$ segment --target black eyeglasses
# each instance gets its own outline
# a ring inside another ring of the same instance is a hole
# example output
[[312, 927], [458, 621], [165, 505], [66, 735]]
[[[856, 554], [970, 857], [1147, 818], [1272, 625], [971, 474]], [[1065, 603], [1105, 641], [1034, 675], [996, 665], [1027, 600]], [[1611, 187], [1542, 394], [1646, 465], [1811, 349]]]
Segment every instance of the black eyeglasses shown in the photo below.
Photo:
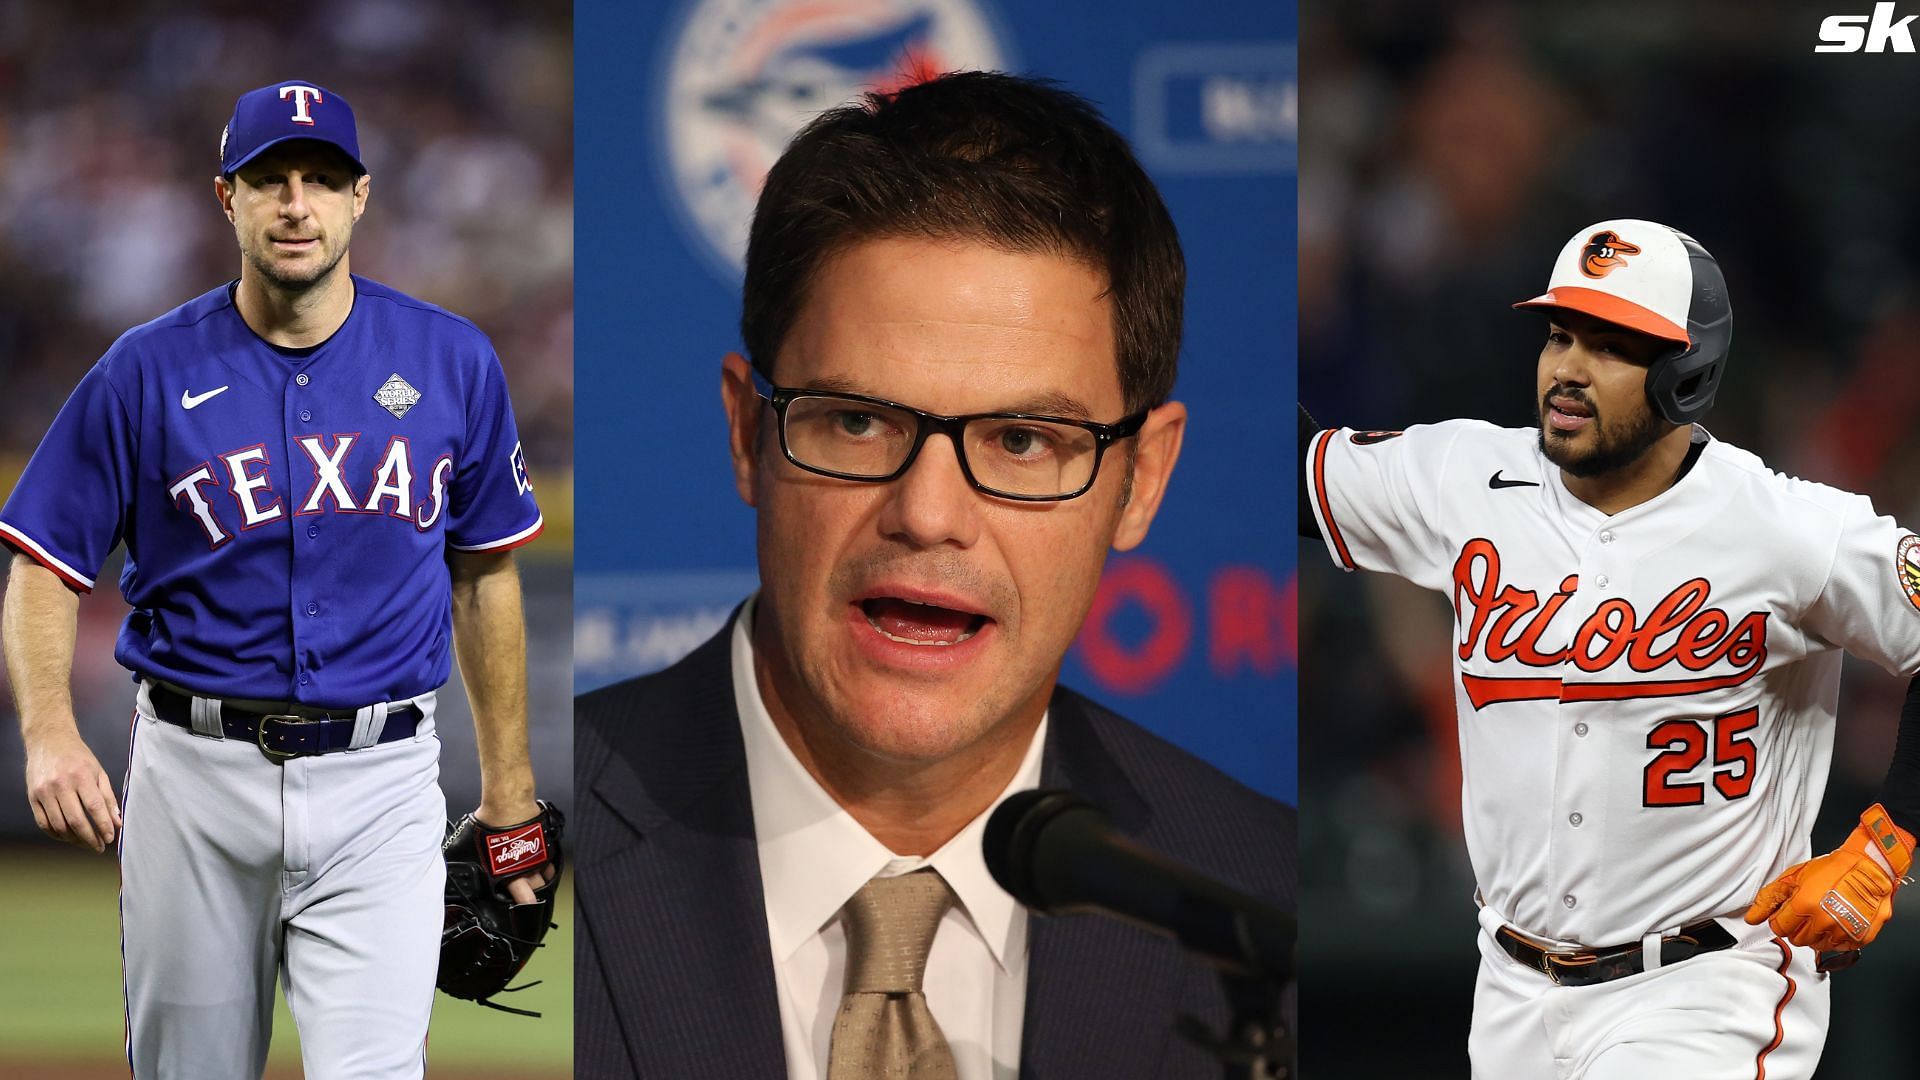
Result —
[[778, 417], [781, 447], [787, 460], [802, 469], [825, 476], [863, 482], [889, 482], [903, 475], [912, 465], [930, 434], [945, 434], [953, 444], [963, 474], [976, 489], [1000, 498], [1024, 501], [1062, 501], [1082, 495], [1093, 485], [1101, 458], [1112, 443], [1136, 435], [1148, 414], [1144, 409], [1110, 425], [1042, 415], [1008, 412], [939, 416], [895, 402], [861, 395], [774, 386], [756, 369], [751, 374], [757, 392], [769, 402]]

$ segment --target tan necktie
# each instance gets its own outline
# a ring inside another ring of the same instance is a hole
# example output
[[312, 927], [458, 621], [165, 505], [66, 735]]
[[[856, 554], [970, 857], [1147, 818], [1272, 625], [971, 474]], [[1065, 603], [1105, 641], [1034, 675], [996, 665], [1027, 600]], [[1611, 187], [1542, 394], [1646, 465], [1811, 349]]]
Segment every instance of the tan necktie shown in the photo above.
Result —
[[954, 904], [954, 894], [938, 873], [930, 868], [901, 876], [871, 880], [842, 908], [848, 956], [844, 996], [832, 1030], [827, 1080], [953, 1080], [956, 1075], [951, 1049], [928, 1007], [921, 987], [928, 954], [942, 916]]

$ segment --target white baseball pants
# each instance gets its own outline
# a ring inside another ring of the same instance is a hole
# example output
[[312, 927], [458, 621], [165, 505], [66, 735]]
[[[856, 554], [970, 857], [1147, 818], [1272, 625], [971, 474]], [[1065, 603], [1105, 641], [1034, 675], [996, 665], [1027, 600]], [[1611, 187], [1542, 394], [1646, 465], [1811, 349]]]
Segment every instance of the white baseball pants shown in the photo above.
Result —
[[1738, 940], [1734, 947], [1628, 977], [1585, 987], [1561, 987], [1507, 955], [1484, 927], [1479, 934], [1481, 958], [1469, 1046], [1474, 1080], [1795, 1080], [1811, 1078], [1824, 1044], [1829, 1014], [1828, 977], [1814, 972], [1815, 953], [1775, 938], [1765, 925], [1753, 928], [1736, 918], [1719, 920]]
[[281, 976], [299, 1032], [308, 1080], [411, 1080], [422, 1077], [443, 917], [445, 801], [438, 784], [439, 747], [428, 712], [415, 738], [327, 755], [273, 760], [249, 742], [206, 737], [136, 710], [119, 845], [128, 1060], [135, 1080], [258, 1080], [265, 1063], [271, 1031], [275, 978]]

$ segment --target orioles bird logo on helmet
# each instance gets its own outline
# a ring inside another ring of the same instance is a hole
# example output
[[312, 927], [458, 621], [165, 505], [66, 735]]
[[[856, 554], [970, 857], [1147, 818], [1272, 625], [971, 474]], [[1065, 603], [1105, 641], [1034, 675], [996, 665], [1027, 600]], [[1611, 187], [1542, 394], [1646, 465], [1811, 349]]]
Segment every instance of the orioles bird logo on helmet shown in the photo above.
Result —
[[1626, 256], [1640, 254], [1642, 249], [1624, 240], [1611, 230], [1603, 230], [1592, 235], [1583, 249], [1580, 267], [1583, 274], [1593, 278], [1602, 278], [1617, 268], [1627, 265]]

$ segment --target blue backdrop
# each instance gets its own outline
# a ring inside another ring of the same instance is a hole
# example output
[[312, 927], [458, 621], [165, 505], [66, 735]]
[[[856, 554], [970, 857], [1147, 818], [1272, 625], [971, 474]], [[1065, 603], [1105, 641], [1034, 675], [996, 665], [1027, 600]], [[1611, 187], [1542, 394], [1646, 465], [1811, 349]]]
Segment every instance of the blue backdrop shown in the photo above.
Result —
[[1094, 612], [1069, 658], [1063, 680], [1217, 763], [1249, 784], [1291, 802], [1296, 794], [1294, 508], [1297, 59], [1293, 0], [1185, 4], [1146, 0], [1062, 0], [1038, 5], [979, 0], [703, 0], [626, 4], [576, 4], [576, 689], [583, 690], [670, 664], [710, 634], [755, 583], [752, 516], [733, 493], [718, 395], [719, 357], [737, 347], [739, 256], [758, 178], [804, 119], [908, 68], [995, 68], [1049, 77], [1094, 100], [1135, 145], [1178, 223], [1189, 265], [1185, 341], [1176, 395], [1192, 413], [1183, 457], [1146, 545], [1110, 561]]

